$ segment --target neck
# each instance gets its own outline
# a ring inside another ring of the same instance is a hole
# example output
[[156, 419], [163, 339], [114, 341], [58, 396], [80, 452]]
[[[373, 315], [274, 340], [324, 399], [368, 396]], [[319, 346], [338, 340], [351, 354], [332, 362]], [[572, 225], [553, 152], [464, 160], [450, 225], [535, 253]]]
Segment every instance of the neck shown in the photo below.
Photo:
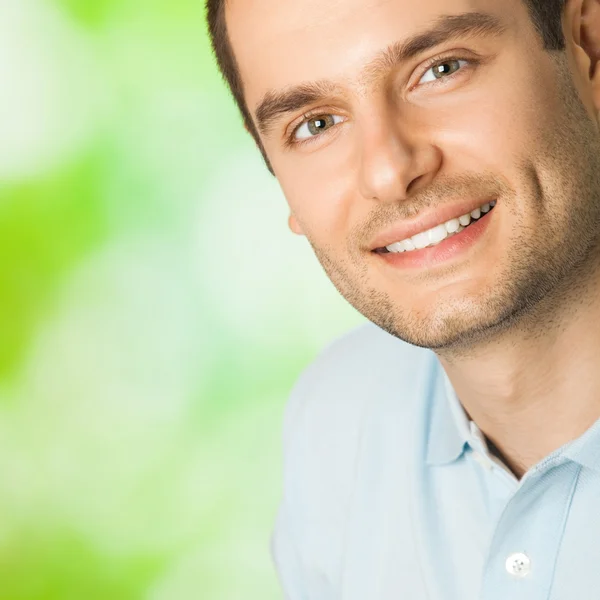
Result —
[[594, 290], [558, 310], [548, 301], [538, 307], [537, 317], [528, 319], [530, 325], [514, 327], [504, 335], [459, 355], [437, 354], [465, 410], [489, 440], [491, 451], [503, 461], [518, 478], [553, 451], [580, 436], [600, 418], [600, 369], [598, 363], [600, 352], [600, 304], [596, 300], [600, 291], [596, 285]]

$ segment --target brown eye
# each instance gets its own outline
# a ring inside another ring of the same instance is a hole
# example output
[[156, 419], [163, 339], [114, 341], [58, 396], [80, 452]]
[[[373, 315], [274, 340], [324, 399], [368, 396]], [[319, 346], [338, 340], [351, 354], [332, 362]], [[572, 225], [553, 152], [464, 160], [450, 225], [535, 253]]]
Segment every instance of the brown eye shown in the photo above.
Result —
[[306, 118], [296, 129], [292, 137], [297, 142], [305, 141], [315, 137], [326, 131], [336, 124], [340, 123], [343, 119], [337, 115], [327, 114], [322, 114]]
[[330, 115], [321, 115], [308, 121], [307, 120], [308, 131], [313, 135], [317, 135], [331, 126], [335, 124], [333, 117]]
[[446, 75], [451, 74], [459, 70], [460, 66], [460, 61], [456, 60], [448, 60], [435, 66], [432, 69], [435, 77], [439, 79]]
[[[438, 80], [443, 79], [452, 75], [461, 69], [464, 65], [468, 65], [471, 61], [459, 59], [446, 59], [435, 64], [426, 71], [419, 83], [427, 83]], [[433, 77], [428, 74], [432, 73]]]

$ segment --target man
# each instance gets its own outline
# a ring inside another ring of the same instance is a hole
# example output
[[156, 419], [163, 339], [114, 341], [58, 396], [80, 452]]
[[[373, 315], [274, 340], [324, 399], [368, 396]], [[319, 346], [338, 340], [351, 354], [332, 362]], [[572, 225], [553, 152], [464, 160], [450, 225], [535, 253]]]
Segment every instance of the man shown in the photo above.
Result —
[[371, 322], [331, 344], [302, 374], [291, 395], [284, 422], [284, 492], [272, 540], [274, 557], [286, 598], [293, 600], [594, 600], [600, 599], [600, 73], [600, 0], [242, 0], [208, 0], [208, 20], [217, 57], [250, 132], [288, 200], [291, 230], [306, 237], [337, 290]]

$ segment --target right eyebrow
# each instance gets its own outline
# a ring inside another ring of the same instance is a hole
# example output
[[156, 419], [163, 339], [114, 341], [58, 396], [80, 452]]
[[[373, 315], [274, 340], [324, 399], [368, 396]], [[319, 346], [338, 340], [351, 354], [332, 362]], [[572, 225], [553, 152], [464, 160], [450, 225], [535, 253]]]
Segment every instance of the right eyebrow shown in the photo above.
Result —
[[[476, 37], [498, 37], [505, 33], [506, 27], [497, 16], [488, 13], [476, 12], [467, 12], [454, 15], [443, 15], [437, 19], [431, 28], [416, 34], [405, 41], [393, 43], [382, 51], [364, 67], [360, 78], [362, 89], [393, 68], [444, 42], [465, 36]], [[269, 136], [276, 123], [286, 115], [298, 111], [307, 106], [342, 92], [343, 88], [340, 84], [330, 80], [321, 80], [301, 84], [279, 90], [268, 90], [257, 105], [255, 112], [258, 129], [265, 136]]]

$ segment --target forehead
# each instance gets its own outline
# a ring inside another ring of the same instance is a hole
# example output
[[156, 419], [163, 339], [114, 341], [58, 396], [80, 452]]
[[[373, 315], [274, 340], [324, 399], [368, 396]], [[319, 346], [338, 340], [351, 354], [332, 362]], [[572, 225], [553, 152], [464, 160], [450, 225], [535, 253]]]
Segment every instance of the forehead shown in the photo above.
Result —
[[400, 41], [426, 28], [441, 16], [478, 11], [496, 15], [505, 21], [522, 2], [514, 0], [299, 0], [227, 0], [226, 15], [229, 37], [240, 71], [247, 103], [252, 113], [258, 99], [268, 91], [322, 79], [352, 80], [377, 52], [390, 44]]

